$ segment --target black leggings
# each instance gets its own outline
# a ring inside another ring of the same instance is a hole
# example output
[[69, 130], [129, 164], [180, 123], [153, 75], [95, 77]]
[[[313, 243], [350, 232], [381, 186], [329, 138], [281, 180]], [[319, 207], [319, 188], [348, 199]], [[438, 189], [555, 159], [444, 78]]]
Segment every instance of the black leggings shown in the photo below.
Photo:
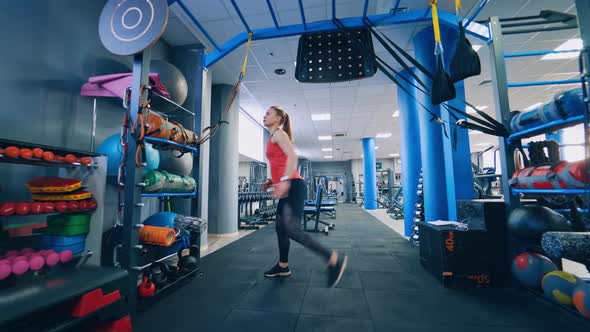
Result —
[[287, 263], [291, 239], [322, 256], [329, 261], [332, 251], [325, 247], [307, 233], [301, 230], [301, 222], [303, 214], [304, 203], [306, 195], [306, 190], [305, 182], [300, 179], [293, 179], [291, 183], [288, 196], [279, 200], [277, 209], [276, 230], [278, 241], [280, 256], [280, 262]]

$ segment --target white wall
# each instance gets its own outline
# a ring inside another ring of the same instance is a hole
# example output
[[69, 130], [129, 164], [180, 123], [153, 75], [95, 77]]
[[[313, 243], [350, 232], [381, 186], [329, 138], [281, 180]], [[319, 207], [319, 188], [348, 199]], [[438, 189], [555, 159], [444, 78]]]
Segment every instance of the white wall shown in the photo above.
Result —
[[263, 138], [264, 136], [262, 127], [250, 119], [240, 111], [239, 118], [239, 152], [240, 154], [262, 162], [264, 161], [263, 145]]

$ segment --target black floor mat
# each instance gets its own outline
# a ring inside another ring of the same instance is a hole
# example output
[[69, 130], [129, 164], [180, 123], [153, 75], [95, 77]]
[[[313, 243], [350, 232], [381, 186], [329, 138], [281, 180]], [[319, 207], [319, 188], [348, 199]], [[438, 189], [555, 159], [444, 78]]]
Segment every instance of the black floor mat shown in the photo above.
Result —
[[590, 324], [586, 321], [545, 302], [527, 292], [511, 289], [452, 290], [443, 287], [421, 267], [418, 261], [418, 250], [395, 232], [355, 205], [340, 204], [337, 208], [336, 228], [327, 235], [311, 234], [325, 244], [349, 255], [349, 268], [336, 288], [326, 289], [326, 262], [296, 243], [291, 243], [290, 260], [292, 276], [286, 279], [264, 279], [263, 272], [277, 262], [278, 256], [277, 242], [273, 224], [241, 239], [203, 258], [202, 263], [203, 275], [160, 301], [146, 311], [138, 314], [134, 324], [134, 331], [148, 332], [237, 331], [405, 331], [510, 331], [590, 331]]

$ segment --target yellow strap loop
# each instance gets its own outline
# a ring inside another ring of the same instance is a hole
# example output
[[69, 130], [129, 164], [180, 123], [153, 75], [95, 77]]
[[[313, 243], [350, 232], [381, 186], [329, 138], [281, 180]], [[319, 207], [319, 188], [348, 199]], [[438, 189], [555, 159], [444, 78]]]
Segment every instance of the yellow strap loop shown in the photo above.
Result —
[[248, 57], [252, 39], [252, 31], [248, 32], [248, 37], [246, 53], [244, 59], [243, 65], [241, 69], [240, 76], [242, 76], [245, 74], [247, 63]]
[[436, 0], [432, 0], [430, 4], [431, 4], [432, 8], [432, 19], [434, 31], [435, 42], [439, 43], [441, 42], [440, 31], [438, 15], [436, 3], [437, 2]]
[[455, 9], [458, 10], [461, 8], [461, 0], [455, 0]]

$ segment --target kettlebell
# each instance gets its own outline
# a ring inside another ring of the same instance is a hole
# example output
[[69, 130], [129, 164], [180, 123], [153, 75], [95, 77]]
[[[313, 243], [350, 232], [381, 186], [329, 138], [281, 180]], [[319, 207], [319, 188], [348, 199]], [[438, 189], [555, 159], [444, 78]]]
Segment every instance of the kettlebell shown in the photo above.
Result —
[[189, 248], [189, 255], [183, 255], [183, 249], [178, 250], [178, 259], [179, 257], [178, 265], [178, 269], [180, 273], [186, 274], [191, 272], [197, 268], [198, 263], [198, 259], [197, 255], [199, 255], [200, 251], [199, 247], [196, 245], [191, 245]]
[[168, 280], [168, 276], [170, 272], [168, 265], [164, 263], [160, 262], [154, 262], [150, 267], [150, 272], [152, 280], [155, 285], [156, 289], [160, 289], [167, 284]]
[[138, 292], [140, 297], [145, 298], [153, 296], [156, 290], [155, 284], [151, 281], [149, 279], [147, 276], [143, 276], [142, 281], [142, 282], [138, 287]]

